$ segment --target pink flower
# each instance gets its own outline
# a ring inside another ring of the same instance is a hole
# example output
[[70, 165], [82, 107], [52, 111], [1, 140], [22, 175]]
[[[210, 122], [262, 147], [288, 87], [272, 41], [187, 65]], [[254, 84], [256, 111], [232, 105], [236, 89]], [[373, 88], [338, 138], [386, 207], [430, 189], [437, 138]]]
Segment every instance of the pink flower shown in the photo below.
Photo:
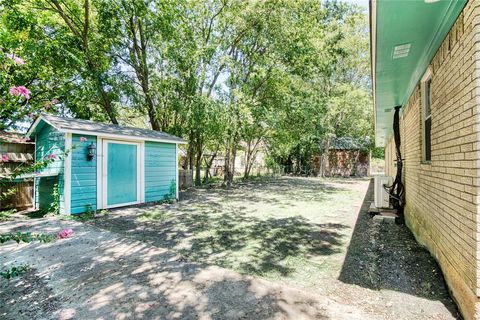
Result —
[[20, 95], [18, 88], [16, 86], [12, 86], [9, 90], [9, 92], [11, 95], [18, 96]]
[[80, 142], [84, 142], [88, 140], [87, 139], [86, 137], [80, 137], [79, 141], [80, 139]]
[[14, 64], [19, 65], [24, 65], [25, 63], [25, 62], [22, 58], [18, 57], [14, 57], [13, 62], [14, 60]]
[[21, 58], [13, 54], [7, 54], [9, 53], [5, 54], [6, 57], [12, 60], [13, 60], [14, 64], [18, 65], [22, 65], [25, 64], [25, 61]]
[[24, 86], [19, 86], [18, 89], [19, 90], [21, 95], [22, 95], [28, 100], [30, 97], [30, 93], [28, 89]]
[[62, 239], [64, 239], [70, 237], [72, 234], [73, 236], [74, 231], [72, 229], [68, 228], [62, 230], [58, 233], [57, 238]]
[[24, 86], [13, 86], [9, 89], [9, 93], [14, 96], [23, 96], [26, 100], [30, 99], [30, 93], [28, 89]]
[[51, 160], [56, 159], [56, 155], [54, 154], [50, 154], [48, 155], [47, 155], [46, 159]]
[[7, 154], [3, 154], [1, 158], [1, 161], [4, 162], [8, 162], [9, 160], [9, 158]]

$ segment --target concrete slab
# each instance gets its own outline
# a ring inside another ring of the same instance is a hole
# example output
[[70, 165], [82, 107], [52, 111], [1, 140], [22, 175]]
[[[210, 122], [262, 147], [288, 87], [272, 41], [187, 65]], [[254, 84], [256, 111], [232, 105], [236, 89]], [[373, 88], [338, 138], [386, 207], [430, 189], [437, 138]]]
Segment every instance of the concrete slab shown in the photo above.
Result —
[[396, 212], [397, 211], [391, 210], [380, 210], [378, 214], [373, 217], [374, 220], [376, 221], [380, 221], [390, 223], [395, 223], [397, 218], [399, 217]]

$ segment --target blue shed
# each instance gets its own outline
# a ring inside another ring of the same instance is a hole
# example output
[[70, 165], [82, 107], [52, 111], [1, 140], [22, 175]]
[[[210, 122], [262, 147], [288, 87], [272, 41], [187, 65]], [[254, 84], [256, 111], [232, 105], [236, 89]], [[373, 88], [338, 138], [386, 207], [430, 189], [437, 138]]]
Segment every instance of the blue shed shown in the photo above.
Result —
[[34, 122], [26, 135], [35, 138], [35, 160], [53, 158], [52, 162], [35, 174], [35, 209], [47, 209], [56, 203], [60, 212], [66, 214], [79, 214], [90, 210], [105, 209], [170, 199], [178, 199], [178, 145], [186, 143], [183, 139], [158, 131], [120, 126], [70, 118], [65, 118], [43, 114]]

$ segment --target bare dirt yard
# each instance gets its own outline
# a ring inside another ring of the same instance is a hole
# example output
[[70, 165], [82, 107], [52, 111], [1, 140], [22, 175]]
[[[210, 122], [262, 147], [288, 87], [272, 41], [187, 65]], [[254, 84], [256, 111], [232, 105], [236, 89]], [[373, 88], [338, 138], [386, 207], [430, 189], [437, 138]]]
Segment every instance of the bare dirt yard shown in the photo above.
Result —
[[350, 179], [340, 180], [284, 177], [277, 179], [264, 179], [241, 183], [230, 189], [215, 188], [193, 189], [183, 193], [180, 203], [155, 205], [111, 210], [108, 214], [83, 222], [55, 218], [19, 219], [1, 223], [0, 233], [23, 231], [50, 233], [69, 227], [76, 231], [71, 238], [44, 244], [37, 243], [23, 244], [8, 242], [0, 246], [0, 263], [2, 270], [14, 265], [27, 264], [31, 267], [26, 274], [10, 280], [0, 279], [0, 318], [11, 319], [325, 319], [454, 319], [458, 317], [456, 308], [448, 293], [439, 268], [428, 252], [419, 246], [405, 226], [374, 221], [366, 212], [373, 196], [370, 181]]

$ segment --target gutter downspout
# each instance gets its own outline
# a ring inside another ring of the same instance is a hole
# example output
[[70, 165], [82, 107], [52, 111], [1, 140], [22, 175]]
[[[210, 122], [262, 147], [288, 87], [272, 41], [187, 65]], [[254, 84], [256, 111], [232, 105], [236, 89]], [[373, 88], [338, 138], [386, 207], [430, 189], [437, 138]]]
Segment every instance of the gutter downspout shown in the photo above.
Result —
[[400, 121], [399, 117], [401, 106], [395, 106], [395, 109], [393, 125], [394, 137], [396, 152], [396, 164], [397, 170], [395, 179], [392, 185], [388, 188], [388, 192], [390, 196], [390, 204], [397, 210], [397, 214], [403, 222], [403, 211], [405, 203], [404, 200], [404, 194], [405, 190], [404, 185], [402, 181], [403, 161], [400, 148], [401, 144], [400, 129]]

